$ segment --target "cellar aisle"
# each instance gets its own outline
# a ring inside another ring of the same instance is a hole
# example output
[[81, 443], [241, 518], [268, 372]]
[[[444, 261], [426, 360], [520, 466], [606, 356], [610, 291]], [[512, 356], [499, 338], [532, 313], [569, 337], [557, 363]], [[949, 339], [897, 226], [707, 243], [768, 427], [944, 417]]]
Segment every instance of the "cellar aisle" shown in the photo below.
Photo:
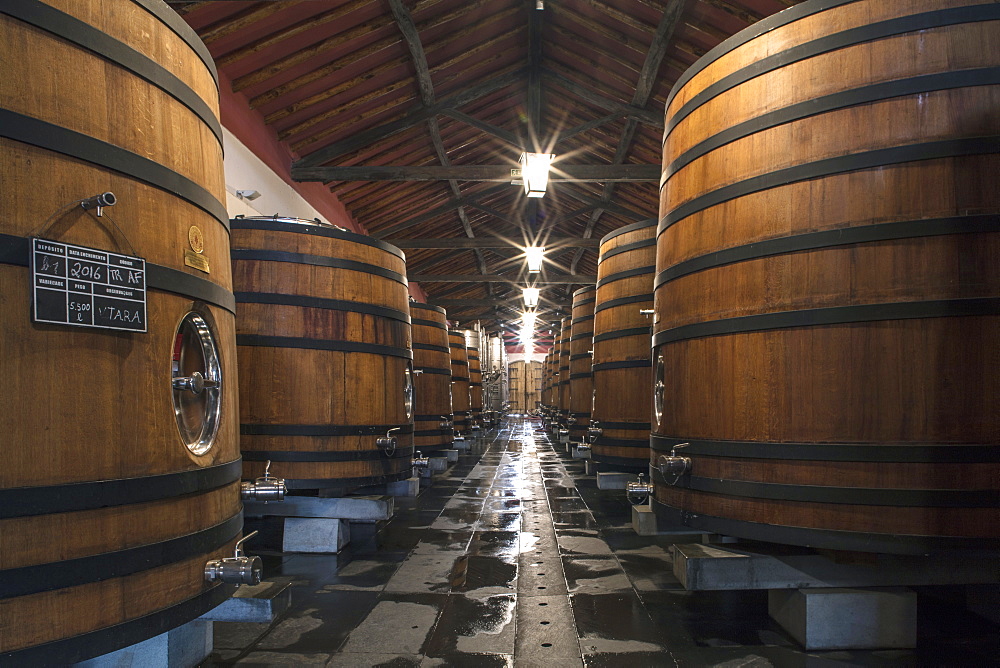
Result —
[[622, 493], [598, 492], [593, 477], [584, 477], [582, 464], [553, 447], [536, 422], [515, 419], [493, 434], [414, 499], [397, 499], [396, 516], [377, 532], [352, 525], [353, 543], [340, 555], [264, 555], [267, 579], [292, 582], [292, 608], [274, 624], [216, 623], [215, 652], [203, 666], [507, 666], [725, 666], [990, 665], [999, 655], [995, 625], [921, 601], [921, 638], [927, 647], [914, 651], [804, 653], [767, 615], [766, 592], [685, 592], [671, 573], [668, 537], [637, 537], [630, 525], [630, 509]]

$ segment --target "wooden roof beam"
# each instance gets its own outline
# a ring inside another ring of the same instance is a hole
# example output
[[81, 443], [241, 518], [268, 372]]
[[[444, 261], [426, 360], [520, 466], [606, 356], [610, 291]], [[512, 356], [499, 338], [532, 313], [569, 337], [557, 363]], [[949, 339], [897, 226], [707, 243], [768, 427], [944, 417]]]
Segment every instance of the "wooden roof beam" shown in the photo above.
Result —
[[[382, 240], [402, 249], [467, 249], [471, 248], [494, 249], [521, 248], [521, 244], [508, 239], [504, 239], [497, 237], [478, 237], [476, 238], [416, 238], [412, 239], [398, 238], [386, 238]], [[597, 239], [584, 239], [573, 237], [551, 237], [542, 240], [546, 249], [553, 249], [575, 247], [597, 248], [599, 244]]]
[[[407, 280], [424, 283], [474, 283], [478, 282], [520, 284], [519, 279], [496, 274], [481, 275], [477, 274], [408, 274]], [[584, 285], [596, 283], [596, 275], [552, 275], [544, 278], [535, 278], [529, 279], [533, 285], [558, 285], [577, 284]]]
[[[511, 175], [511, 165], [453, 165], [443, 166], [429, 165], [425, 166], [320, 166], [310, 167], [292, 166], [292, 178], [298, 182], [315, 181], [325, 182], [336, 181], [475, 181], [509, 183], [515, 180]], [[660, 165], [619, 164], [615, 165], [569, 165], [555, 162], [549, 177], [549, 182], [658, 182], [660, 175]]]

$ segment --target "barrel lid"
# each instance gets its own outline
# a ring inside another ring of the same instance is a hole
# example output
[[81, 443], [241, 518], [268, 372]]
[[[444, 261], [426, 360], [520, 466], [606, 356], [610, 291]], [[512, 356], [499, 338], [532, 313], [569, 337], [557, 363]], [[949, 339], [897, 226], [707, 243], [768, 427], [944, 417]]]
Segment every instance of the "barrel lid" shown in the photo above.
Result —
[[416, 308], [434, 311], [444, 315], [446, 315], [446, 310], [441, 307], [425, 303], [419, 302], [410, 302], [409, 305], [410, 309]]
[[618, 228], [603, 237], [600, 241], [600, 245], [602, 245], [608, 241], [620, 235], [648, 227], [655, 227], [659, 221], [655, 218], [641, 221]]
[[392, 245], [369, 236], [349, 231], [339, 226], [314, 219], [309, 220], [275, 214], [271, 216], [255, 216], [251, 217], [239, 216], [230, 220], [230, 226], [232, 230], [249, 229], [291, 232], [340, 239], [377, 248], [392, 254], [405, 261], [405, 255], [402, 250]]

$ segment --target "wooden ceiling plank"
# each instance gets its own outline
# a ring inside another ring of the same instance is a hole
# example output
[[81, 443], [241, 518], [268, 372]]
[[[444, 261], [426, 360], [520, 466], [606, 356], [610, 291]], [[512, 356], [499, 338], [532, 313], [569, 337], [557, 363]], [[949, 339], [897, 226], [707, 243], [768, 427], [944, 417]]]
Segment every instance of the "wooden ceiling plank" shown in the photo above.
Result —
[[263, 20], [272, 15], [296, 5], [296, 2], [273, 2], [254, 6], [234, 16], [229, 17], [214, 27], [209, 27], [199, 32], [199, 36], [206, 45], [244, 29], [259, 21]]
[[645, 123], [654, 127], [662, 128], [664, 123], [662, 115], [648, 110], [610, 100], [591, 88], [586, 87], [551, 69], [547, 68], [543, 71], [543, 76], [559, 86], [571, 92], [608, 111], [620, 111], [624, 115], [632, 116]]
[[[401, 249], [437, 249], [470, 248], [492, 249], [521, 248], [519, 244], [507, 239], [499, 237], [480, 237], [474, 238], [387, 238], [382, 240]], [[582, 239], [575, 237], [555, 237], [544, 240], [545, 249], [555, 249], [565, 247], [580, 247], [597, 248], [599, 244], [597, 239]]]

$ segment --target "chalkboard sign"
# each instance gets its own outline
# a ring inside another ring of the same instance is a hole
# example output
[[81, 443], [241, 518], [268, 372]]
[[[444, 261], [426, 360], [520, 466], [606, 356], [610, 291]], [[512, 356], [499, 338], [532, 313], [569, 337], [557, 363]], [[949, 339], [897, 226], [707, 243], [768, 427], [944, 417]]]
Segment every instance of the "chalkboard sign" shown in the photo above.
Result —
[[145, 259], [90, 248], [40, 239], [32, 239], [31, 276], [33, 288], [33, 321], [38, 322], [141, 332], [147, 332]]

